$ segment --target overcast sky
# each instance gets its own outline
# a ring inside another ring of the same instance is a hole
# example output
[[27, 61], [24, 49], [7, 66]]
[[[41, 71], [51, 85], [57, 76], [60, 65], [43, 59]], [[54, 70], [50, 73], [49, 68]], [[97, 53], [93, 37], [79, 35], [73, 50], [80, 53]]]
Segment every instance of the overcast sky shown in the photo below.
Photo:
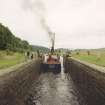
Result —
[[56, 34], [56, 48], [62, 48], [60, 47], [67, 48], [98, 48], [105, 47], [105, 0], [0, 0], [0, 21], [3, 25], [8, 26], [15, 35], [30, 42], [32, 44], [45, 46], [50, 47], [50, 43], [48, 35], [46, 31], [42, 26], [40, 22], [40, 15], [45, 18], [46, 22], [46, 24], [50, 27], [51, 31], [55, 32]]

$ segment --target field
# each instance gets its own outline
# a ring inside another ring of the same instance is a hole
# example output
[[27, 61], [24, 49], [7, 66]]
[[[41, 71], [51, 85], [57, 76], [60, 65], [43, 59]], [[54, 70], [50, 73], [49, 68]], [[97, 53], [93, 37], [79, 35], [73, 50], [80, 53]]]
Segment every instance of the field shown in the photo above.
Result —
[[73, 57], [81, 60], [84, 61], [95, 64], [100, 66], [104, 66], [105, 68], [105, 51], [95, 50], [90, 51], [92, 50], [88, 51], [80, 51], [77, 53], [78, 52], [73, 52], [72, 55]]
[[20, 63], [24, 62], [25, 58], [23, 55], [24, 54], [11, 52], [4, 51], [0, 51], [0, 69], [6, 68]]

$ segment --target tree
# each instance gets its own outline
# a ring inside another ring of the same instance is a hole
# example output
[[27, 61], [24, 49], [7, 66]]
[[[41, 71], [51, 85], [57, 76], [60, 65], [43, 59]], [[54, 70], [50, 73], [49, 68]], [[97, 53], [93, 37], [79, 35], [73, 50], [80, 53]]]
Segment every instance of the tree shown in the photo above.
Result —
[[9, 29], [10, 28], [3, 26], [1, 23], [0, 26], [0, 49], [3, 50], [8, 50], [6, 49], [13, 51], [21, 51], [30, 50], [31, 49], [31, 45], [28, 44], [30, 43], [26, 42], [28, 41], [22, 40], [14, 35], [13, 34]]

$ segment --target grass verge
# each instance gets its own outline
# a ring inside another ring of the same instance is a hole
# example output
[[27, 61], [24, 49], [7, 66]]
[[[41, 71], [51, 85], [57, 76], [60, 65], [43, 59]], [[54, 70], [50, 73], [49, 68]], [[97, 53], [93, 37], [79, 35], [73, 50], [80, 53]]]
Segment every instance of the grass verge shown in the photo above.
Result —
[[6, 51], [0, 51], [0, 69], [2, 69], [10, 67], [23, 62], [25, 61], [25, 58], [23, 54], [21, 53], [16, 53], [18, 52], [13, 53], [15, 52], [11, 52], [7, 53]]
[[84, 61], [94, 64], [105, 67], [105, 54], [100, 54], [100, 56], [97, 54], [90, 54], [92, 55], [84, 54], [85, 53], [81, 54], [75, 55], [77, 54], [72, 55], [73, 57], [78, 59]]

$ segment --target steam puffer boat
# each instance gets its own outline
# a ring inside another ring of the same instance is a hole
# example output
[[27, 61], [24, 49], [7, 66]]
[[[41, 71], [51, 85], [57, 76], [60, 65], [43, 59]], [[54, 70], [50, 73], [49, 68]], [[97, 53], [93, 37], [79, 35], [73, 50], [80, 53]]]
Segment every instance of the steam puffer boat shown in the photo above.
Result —
[[45, 55], [44, 58], [42, 65], [43, 70], [46, 71], [60, 72], [61, 72], [61, 66], [60, 57], [56, 55]]
[[52, 41], [52, 46], [50, 51], [49, 54], [45, 54], [43, 58], [42, 65], [43, 70], [49, 72], [47, 71], [51, 71], [57, 73], [61, 72], [61, 67], [60, 56], [56, 54], [53, 53], [55, 53], [54, 49], [55, 37], [55, 33], [54, 35], [51, 41]]

